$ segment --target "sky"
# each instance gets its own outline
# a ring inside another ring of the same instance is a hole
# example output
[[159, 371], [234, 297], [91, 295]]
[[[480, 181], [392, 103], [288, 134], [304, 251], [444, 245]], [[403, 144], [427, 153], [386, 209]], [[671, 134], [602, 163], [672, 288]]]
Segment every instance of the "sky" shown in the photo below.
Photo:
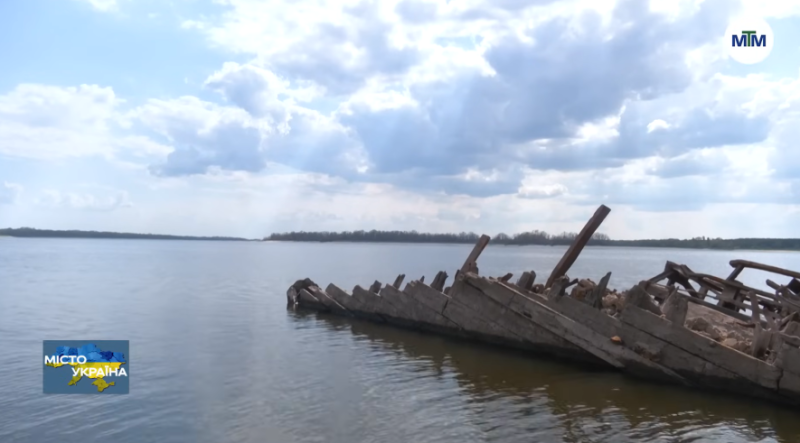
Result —
[[[717, 237], [800, 237], [800, 1], [780, 0], [381, 0], [294, 0], [290, 2], [246, 0], [25, 0], [0, 3], [0, 226], [251, 237], [296, 230], [413, 230], [431, 232], [513, 233], [538, 229], [552, 233], [577, 232], [601, 203], [612, 209], [600, 231], [615, 239]], [[775, 44], [767, 60], [744, 66], [728, 57], [724, 35], [729, 22], [743, 16], [763, 17], [772, 27]]]

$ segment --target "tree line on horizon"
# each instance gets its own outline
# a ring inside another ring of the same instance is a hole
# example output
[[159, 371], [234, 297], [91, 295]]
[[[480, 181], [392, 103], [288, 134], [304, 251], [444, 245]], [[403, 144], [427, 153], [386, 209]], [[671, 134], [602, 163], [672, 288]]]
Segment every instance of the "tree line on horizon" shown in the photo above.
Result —
[[21, 228], [8, 228], [0, 229], [0, 236], [31, 238], [93, 238], [116, 239], [142, 239], [165, 240], [201, 240], [224, 241], [245, 241], [248, 239], [233, 237], [225, 237], [215, 236], [209, 237], [156, 234], [147, 234], [127, 233], [100, 231], [62, 230], [52, 230], [23, 227]]
[[[281, 233], [274, 233], [264, 238], [265, 241], [324, 242], [385, 242], [408, 243], [443, 243], [447, 244], [474, 243], [481, 237], [473, 232], [447, 233], [423, 233], [415, 231], [402, 231], [358, 230], [341, 232], [321, 231], [296, 231]], [[678, 239], [674, 238], [664, 239], [614, 240], [604, 233], [595, 233], [589, 241], [588, 245], [599, 246], [662, 247], [702, 249], [752, 249], [775, 250], [800, 250], [800, 239], [758, 238], [748, 238], [726, 239], [701, 236], [689, 239]], [[540, 245], [545, 246], [568, 245], [577, 237], [577, 233], [567, 232], [554, 235], [538, 230], [534, 230], [510, 235], [503, 233], [492, 236], [491, 243], [506, 245]]]

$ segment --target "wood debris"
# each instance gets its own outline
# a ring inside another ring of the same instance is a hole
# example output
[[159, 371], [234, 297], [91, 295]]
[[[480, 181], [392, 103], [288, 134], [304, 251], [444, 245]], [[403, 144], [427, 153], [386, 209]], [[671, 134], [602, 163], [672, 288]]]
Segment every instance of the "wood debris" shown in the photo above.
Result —
[[[731, 260], [732, 271], [725, 279], [697, 272], [685, 265], [667, 261], [662, 272], [620, 293], [609, 288], [610, 272], [596, 282], [589, 278], [570, 279], [567, 273], [585, 245], [611, 209], [601, 206], [543, 284], [535, 283], [536, 272], [524, 270], [514, 284], [512, 272], [497, 278], [479, 276], [477, 260], [491, 239], [482, 235], [448, 287], [446, 271], [439, 271], [428, 286], [423, 277], [400, 288], [406, 274], [400, 274], [390, 286], [376, 280], [367, 290], [358, 285], [349, 293], [331, 283], [323, 290], [310, 279], [298, 280], [287, 289], [287, 306], [307, 308], [440, 334], [455, 336], [574, 360], [581, 363], [617, 370], [638, 377], [714, 391], [722, 391], [769, 400], [794, 407], [800, 406], [800, 273], [750, 261]], [[747, 286], [736, 279], [746, 268], [774, 273], [789, 281], [765, 281], [772, 292]]]

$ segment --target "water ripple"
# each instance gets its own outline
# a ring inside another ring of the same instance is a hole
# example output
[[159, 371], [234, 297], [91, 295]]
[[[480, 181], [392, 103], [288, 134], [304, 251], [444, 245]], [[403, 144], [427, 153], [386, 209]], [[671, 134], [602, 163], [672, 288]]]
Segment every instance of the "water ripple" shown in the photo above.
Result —
[[[376, 442], [470, 443], [475, 442], [793, 442], [800, 441], [800, 426], [796, 413], [749, 401], [635, 382], [612, 373], [592, 372], [461, 341], [303, 311], [286, 310], [284, 289], [312, 268], [320, 282], [335, 281], [345, 288], [377, 278], [391, 279], [398, 271], [417, 276], [447, 267], [468, 253], [468, 246], [394, 246], [390, 255], [379, 245], [299, 245], [147, 241], [11, 240], [0, 244], [0, 341], [8, 356], [0, 365], [0, 441], [16, 443], [114, 441], [120, 443]], [[42, 395], [41, 340], [61, 338], [129, 339], [131, 343], [131, 392], [124, 396]], [[634, 283], [663, 267], [663, 252], [639, 249], [633, 261], [622, 248], [595, 254], [590, 247], [576, 264], [576, 274], [599, 275], [610, 269]], [[551, 269], [563, 251], [557, 248], [489, 248], [480, 268], [496, 276], [521, 266]], [[712, 273], [720, 273], [714, 253], [669, 251], [673, 259]], [[744, 257], [781, 265], [787, 258], [777, 253], [771, 259]], [[329, 260], [336, 255], [348, 260]]]

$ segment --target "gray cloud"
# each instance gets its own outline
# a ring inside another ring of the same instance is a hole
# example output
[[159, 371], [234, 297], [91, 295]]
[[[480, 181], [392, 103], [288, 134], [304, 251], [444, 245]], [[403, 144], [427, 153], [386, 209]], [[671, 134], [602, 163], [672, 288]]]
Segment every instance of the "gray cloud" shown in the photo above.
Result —
[[749, 117], [739, 112], [730, 111], [714, 116], [703, 110], [697, 108], [684, 111], [679, 122], [674, 122], [669, 128], [659, 128], [649, 131], [647, 126], [660, 114], [649, 111], [641, 111], [635, 103], [629, 105], [621, 116], [619, 127], [619, 136], [608, 141], [577, 144], [568, 141], [548, 143], [543, 149], [532, 149], [521, 153], [518, 158], [533, 169], [586, 170], [621, 166], [629, 160], [656, 155], [670, 158], [682, 155], [694, 149], [719, 147], [733, 145], [756, 143], [766, 140], [770, 129], [770, 123], [767, 117]]
[[266, 163], [261, 152], [261, 134], [257, 128], [248, 127], [235, 120], [229, 120], [216, 123], [210, 129], [196, 128], [189, 130], [181, 125], [167, 126], [167, 131], [176, 149], [167, 156], [165, 163], [151, 166], [150, 171], [156, 175], [169, 176], [175, 176], [207, 173], [208, 168], [214, 166], [227, 170], [238, 170], [256, 172], [264, 168]]
[[346, 178], [354, 178], [355, 167], [358, 163], [359, 147], [343, 128], [328, 123], [323, 116], [313, 113], [295, 113], [290, 119], [287, 132], [273, 135], [266, 140], [266, 157], [270, 160], [301, 170], [310, 172], [327, 173]]
[[398, 3], [395, 7], [395, 11], [405, 22], [410, 23], [419, 24], [428, 23], [437, 19], [438, 11], [437, 5], [429, 1], [419, 0], [405, 0]]
[[[526, 198], [546, 198], [566, 192], [560, 188], [520, 191], [523, 165], [536, 170], [587, 170], [620, 166], [633, 159], [657, 155], [670, 159], [652, 173], [662, 178], [697, 177], [716, 171], [695, 157], [679, 157], [693, 150], [764, 141], [772, 128], [767, 117], [752, 117], [740, 111], [715, 109], [712, 104], [692, 105], [692, 97], [683, 96], [694, 77], [684, 61], [687, 51], [716, 39], [725, 26], [731, 5], [725, 0], [707, 0], [688, 17], [674, 21], [651, 11], [645, 1], [621, 0], [608, 24], [596, 12], [585, 12], [571, 20], [556, 18], [529, 31], [533, 44], [510, 35], [494, 43], [483, 56], [496, 73], [489, 77], [470, 67], [439, 81], [406, 85], [418, 106], [376, 109], [353, 103], [332, 122], [312, 112], [287, 111], [277, 100], [278, 80], [268, 72], [246, 66], [211, 77], [206, 84], [252, 115], [284, 123], [264, 132], [240, 122], [217, 123], [201, 132], [175, 121], [168, 133], [178, 150], [153, 170], [164, 175], [202, 173], [211, 166], [258, 172], [268, 160], [306, 171], [332, 174], [351, 181], [386, 182], [406, 189], [483, 196], [519, 193]], [[388, 39], [390, 25], [381, 21], [374, 2], [347, 9], [355, 24], [352, 28], [324, 23], [302, 47], [287, 48], [267, 61], [272, 68], [292, 80], [312, 80], [328, 88], [329, 96], [352, 92], [372, 76], [401, 74], [420, 59], [415, 49], [392, 49]], [[589, 142], [576, 139], [580, 127], [619, 115], [618, 137]], [[411, 0], [398, 4], [395, 12], [408, 22], [424, 23], [437, 15], [434, 4]], [[615, 194], [619, 202], [647, 205], [634, 191], [604, 184], [586, 195]], [[700, 205], [703, 195], [677, 196], [670, 189], [653, 190], [662, 205], [691, 206], [694, 197]], [[465, 180], [464, 171], [475, 169], [500, 172], [496, 180]], [[515, 0], [507, 0], [486, 8], [512, 12], [529, 4]], [[362, 57], [344, 56], [343, 49], [349, 43], [362, 50]], [[654, 129], [650, 123], [663, 118], [667, 123]], [[356, 172], [357, 166], [370, 166], [365, 174]]]
[[782, 204], [795, 204], [800, 200], [797, 187], [788, 189], [777, 186], [775, 182], [742, 182], [741, 187], [737, 187], [735, 195], [730, 189], [731, 181], [723, 182], [717, 177], [707, 177], [697, 175], [677, 177], [656, 183], [623, 183], [605, 180], [600, 176], [582, 183], [576, 183], [572, 190], [581, 197], [573, 199], [573, 203], [595, 205], [601, 200], [607, 204], [630, 205], [640, 210], [649, 211], [691, 211], [703, 209], [706, 205], [721, 203]]
[[[311, 80], [325, 87], [331, 95], [343, 95], [353, 92], [362, 86], [367, 79], [375, 75], [401, 75], [421, 59], [418, 49], [412, 47], [400, 48], [393, 46], [388, 37], [393, 26], [383, 20], [378, 13], [378, 3], [371, 1], [344, 8], [349, 17], [349, 23], [341, 25], [325, 24], [319, 26], [298, 44], [287, 48], [273, 55], [265, 62], [278, 73], [294, 79]], [[352, 45], [361, 53], [355, 57], [348, 49]]]
[[715, 155], [708, 158], [693, 158], [689, 157], [669, 159], [653, 171], [653, 175], [663, 178], [674, 178], [698, 175], [714, 175], [720, 172], [723, 168], [729, 164], [727, 158], [722, 155]]
[[280, 81], [276, 76], [250, 65], [239, 65], [227, 64], [221, 71], [214, 74], [206, 81], [205, 86], [222, 94], [229, 101], [243, 109], [255, 117], [269, 117], [274, 125], [284, 121], [289, 117], [287, 107], [277, 99], [277, 95], [282, 92]]
[[[429, 171], [432, 175], [452, 174], [470, 166], [493, 167], [512, 157], [536, 169], [583, 169], [619, 165], [630, 159], [661, 153], [676, 155], [697, 147], [760, 141], [767, 135], [768, 126], [765, 119], [751, 120], [738, 113], [711, 117], [700, 110], [671, 129], [647, 133], [648, 121], [638, 114], [635, 103], [647, 104], [663, 96], [684, 91], [690, 83], [691, 73], [683, 62], [686, 51], [710, 41], [725, 27], [729, 4], [719, 0], [709, 0], [688, 20], [673, 22], [650, 11], [644, 1], [622, 1], [614, 12], [612, 24], [603, 27], [600, 15], [586, 11], [578, 20], [582, 33], [576, 36], [573, 22], [557, 18], [534, 29], [529, 36], [535, 40], [534, 46], [511, 36], [495, 44], [484, 56], [497, 73], [488, 77], [465, 71], [459, 77], [432, 84], [412, 86], [411, 93], [422, 107], [374, 111], [362, 108], [342, 118], [364, 145], [376, 173], [391, 173], [413, 169]], [[615, 115], [626, 102], [635, 104], [623, 114], [619, 138], [611, 142], [577, 145], [569, 142], [580, 125]], [[514, 145], [550, 138], [549, 150], [515, 150]], [[606, 40], [608, 30], [614, 30], [614, 35]]]

